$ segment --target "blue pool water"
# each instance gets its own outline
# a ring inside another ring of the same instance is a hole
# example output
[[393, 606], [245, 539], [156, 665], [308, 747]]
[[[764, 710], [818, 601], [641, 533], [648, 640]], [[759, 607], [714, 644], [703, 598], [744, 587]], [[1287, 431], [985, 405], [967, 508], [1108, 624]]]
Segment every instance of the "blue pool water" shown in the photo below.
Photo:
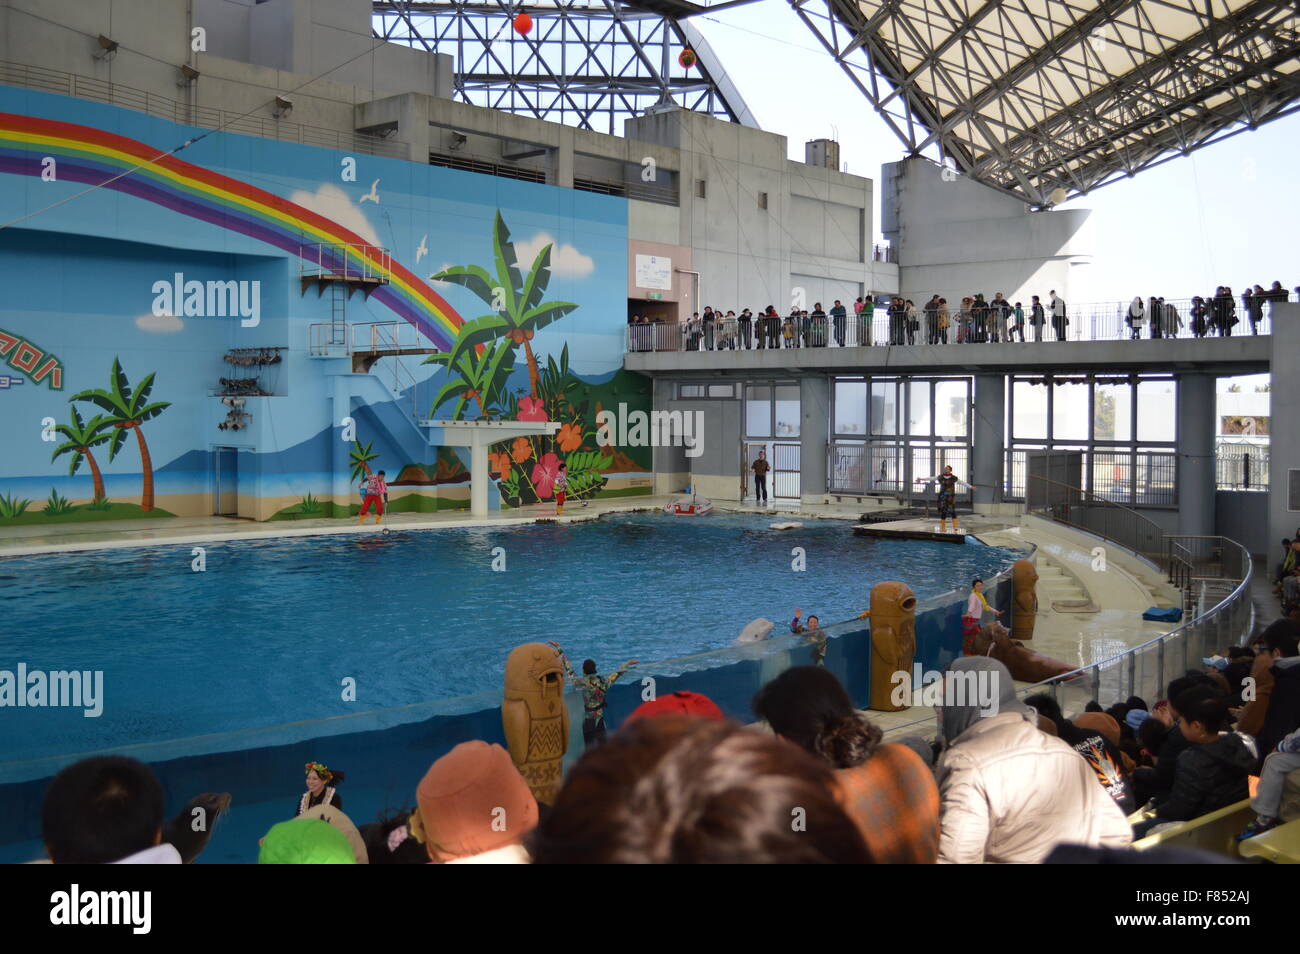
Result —
[[[67, 709], [0, 708], [0, 762], [267, 726], [499, 689], [506, 655], [519, 642], [558, 639], [575, 662], [592, 656], [606, 671], [632, 657], [651, 662], [727, 647], [747, 621], [766, 615], [784, 631], [796, 605], [829, 625], [865, 610], [871, 585], [885, 579], [904, 579], [922, 600], [1003, 568], [1020, 554], [971, 542], [966, 545], [856, 538], [844, 521], [809, 521], [802, 530], [768, 530], [771, 517], [715, 514], [696, 520], [645, 513], [610, 516], [594, 523], [301, 538], [209, 545], [205, 573], [192, 572], [189, 545], [0, 560], [0, 670], [104, 670], [104, 710], [98, 719]], [[343, 701], [341, 684], [355, 678], [357, 702]], [[796, 546], [806, 553], [806, 572], [792, 570]], [[493, 571], [495, 548], [504, 548], [505, 572]]]

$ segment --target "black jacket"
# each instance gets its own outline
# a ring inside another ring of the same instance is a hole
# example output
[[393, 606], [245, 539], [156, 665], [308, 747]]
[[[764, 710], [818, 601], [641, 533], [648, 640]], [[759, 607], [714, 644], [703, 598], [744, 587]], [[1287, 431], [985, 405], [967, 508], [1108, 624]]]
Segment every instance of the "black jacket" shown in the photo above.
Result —
[[1286, 735], [1300, 727], [1300, 655], [1278, 660], [1269, 670], [1274, 678], [1274, 684], [1269, 701], [1264, 723], [1257, 738], [1257, 745], [1260, 762], [1269, 754]]
[[1167, 800], [1156, 806], [1157, 816], [1163, 821], [1186, 821], [1213, 812], [1249, 797], [1248, 777], [1256, 761], [1255, 753], [1240, 734], [1230, 733], [1221, 736], [1213, 742], [1203, 744], [1193, 743], [1178, 756], [1174, 786]]

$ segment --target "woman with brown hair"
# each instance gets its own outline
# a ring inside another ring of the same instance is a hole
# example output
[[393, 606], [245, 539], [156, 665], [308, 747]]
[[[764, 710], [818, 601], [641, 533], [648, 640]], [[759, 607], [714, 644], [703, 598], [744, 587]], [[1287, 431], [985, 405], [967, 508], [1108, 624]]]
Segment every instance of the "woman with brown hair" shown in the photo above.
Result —
[[872, 860], [855, 824], [834, 799], [831, 767], [786, 741], [733, 723], [687, 716], [663, 716], [632, 720], [603, 745], [586, 753], [569, 774], [552, 808], [528, 840], [533, 863], [677, 863], [682, 864], [867, 863]]
[[904, 744], [881, 745], [882, 731], [854, 708], [845, 688], [831, 672], [821, 667], [802, 666], [789, 669], [759, 690], [752, 703], [753, 712], [771, 726], [774, 732], [828, 763], [834, 769], [835, 796], [856, 824], [876, 863], [936, 863], [939, 844], [939, 794], [932, 772], [917, 751]]

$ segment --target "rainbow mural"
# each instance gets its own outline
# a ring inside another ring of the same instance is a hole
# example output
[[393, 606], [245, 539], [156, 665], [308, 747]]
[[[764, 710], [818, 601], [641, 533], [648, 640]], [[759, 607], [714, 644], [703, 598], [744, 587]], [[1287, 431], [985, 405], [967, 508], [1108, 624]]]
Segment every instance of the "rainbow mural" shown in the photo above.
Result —
[[56, 158], [59, 179], [100, 186], [148, 201], [187, 216], [254, 238], [298, 257], [316, 259], [307, 246], [329, 245], [342, 247], [340, 256], [327, 256], [329, 267], [340, 268], [346, 255], [352, 267], [380, 275], [389, 283], [378, 286], [370, 296], [416, 327], [436, 348], [449, 351], [464, 320], [435, 290], [402, 265], [381, 254], [358, 235], [338, 223], [262, 189], [184, 161], [141, 142], [84, 125], [0, 111], [0, 172], [40, 177], [43, 157]]

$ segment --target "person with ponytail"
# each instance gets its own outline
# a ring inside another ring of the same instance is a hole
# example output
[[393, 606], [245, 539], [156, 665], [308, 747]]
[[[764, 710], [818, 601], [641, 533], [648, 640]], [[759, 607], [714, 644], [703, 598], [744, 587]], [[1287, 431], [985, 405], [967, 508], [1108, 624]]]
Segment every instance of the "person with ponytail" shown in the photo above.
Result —
[[834, 674], [819, 666], [792, 667], [760, 689], [752, 701], [753, 712], [770, 725], [775, 734], [813, 754], [833, 768], [836, 799], [858, 827], [876, 863], [935, 863], [939, 853], [939, 794], [932, 772], [918, 752], [905, 744], [881, 744], [882, 731], [854, 708], [848, 693]]

